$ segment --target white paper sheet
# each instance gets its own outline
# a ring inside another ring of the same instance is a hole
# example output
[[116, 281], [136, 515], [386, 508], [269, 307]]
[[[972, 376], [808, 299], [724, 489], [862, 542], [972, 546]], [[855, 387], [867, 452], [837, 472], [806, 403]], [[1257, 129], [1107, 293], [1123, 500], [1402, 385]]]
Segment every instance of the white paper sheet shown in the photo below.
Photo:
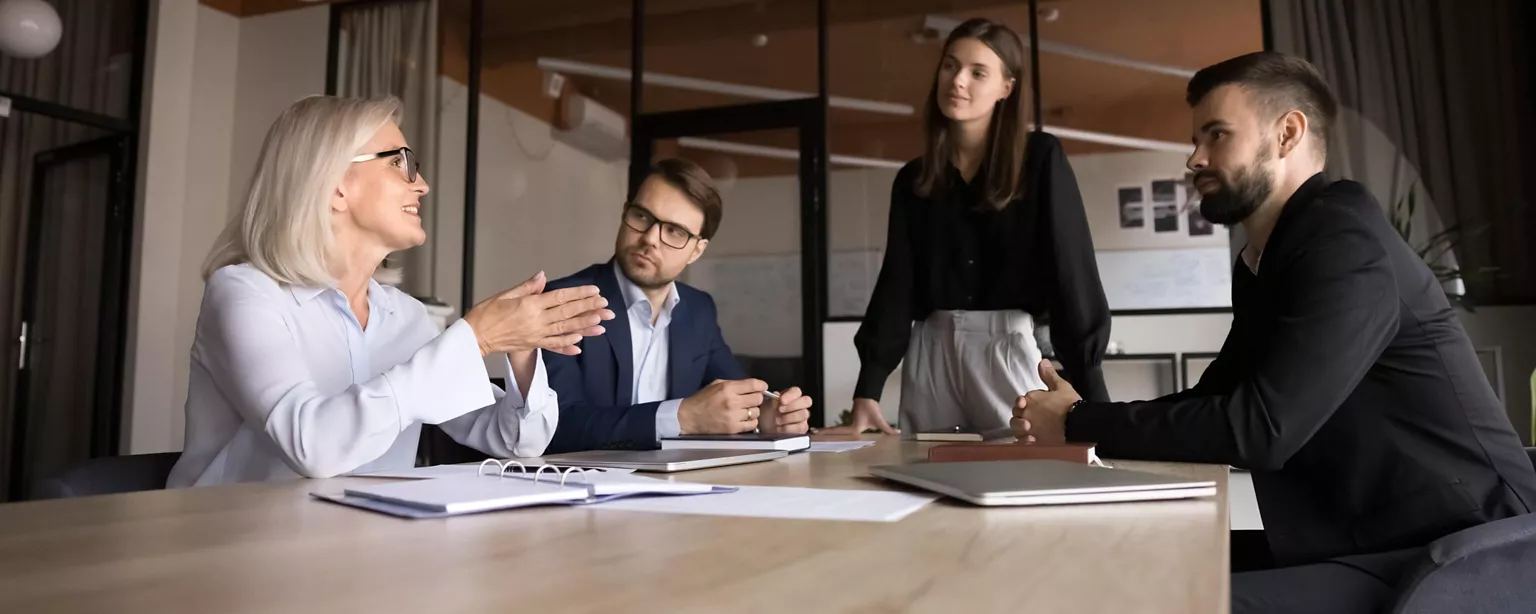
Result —
[[837, 453], [860, 449], [866, 447], [875, 445], [875, 441], [816, 441], [811, 443], [808, 452], [816, 452]]
[[876, 490], [835, 490], [788, 487], [742, 486], [738, 492], [698, 497], [667, 497], [620, 500], [593, 505], [593, 508], [651, 512], [747, 517], [878, 522], [896, 522], [936, 499], [938, 495]]

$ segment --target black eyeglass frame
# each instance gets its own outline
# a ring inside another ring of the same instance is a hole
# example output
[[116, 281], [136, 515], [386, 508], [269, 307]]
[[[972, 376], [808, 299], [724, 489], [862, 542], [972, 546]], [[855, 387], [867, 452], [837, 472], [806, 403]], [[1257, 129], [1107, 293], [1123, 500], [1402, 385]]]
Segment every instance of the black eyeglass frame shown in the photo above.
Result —
[[[648, 233], [653, 227], [659, 224], [663, 227], [659, 235], [663, 244], [674, 249], [685, 249], [693, 239], [703, 240], [702, 236], [694, 233], [683, 225], [661, 219], [648, 209], [637, 203], [629, 203], [625, 207], [622, 217], [626, 227], [642, 234]], [[630, 223], [630, 214], [632, 210], [640, 213], [651, 221], [643, 228], [639, 228]], [[674, 245], [667, 240], [668, 229], [674, 229], [678, 232], [684, 234], [686, 238], [681, 245]]]
[[408, 147], [401, 147], [396, 149], [370, 154], [357, 155], [350, 161], [354, 163], [363, 162], [400, 155], [404, 158], [403, 162], [406, 170], [406, 178], [409, 183], [415, 183], [419, 175], [419, 161], [413, 151]]

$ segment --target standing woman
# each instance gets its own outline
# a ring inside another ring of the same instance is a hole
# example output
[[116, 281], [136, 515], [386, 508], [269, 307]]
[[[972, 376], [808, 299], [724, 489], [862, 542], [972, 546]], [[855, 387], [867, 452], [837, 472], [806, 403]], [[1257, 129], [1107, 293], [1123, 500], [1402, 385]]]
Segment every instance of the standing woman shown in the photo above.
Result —
[[1004, 25], [974, 18], [958, 26], [947, 38], [925, 109], [926, 145], [924, 156], [905, 165], [894, 182], [884, 263], [855, 343], [861, 362], [853, 408], [854, 433], [876, 426], [886, 433], [896, 433], [884, 420], [878, 402], [888, 374], [904, 359], [900, 422], [909, 434], [961, 428], [995, 436], [1008, 434], [1013, 401], [1026, 391], [1045, 388], [1037, 371], [1042, 356], [1033, 336], [1036, 324], [1048, 320], [1052, 343], [1067, 379], [1091, 401], [1108, 401], [1100, 366], [1110, 331], [1110, 313], [1097, 271], [1094, 252], [1078, 186], [1057, 137], [1041, 132], [1030, 133], [1025, 120], [1023, 50], [1017, 35]]
[[[578, 340], [604, 332], [600, 321], [614, 317], [593, 285], [543, 293], [543, 274], [479, 304], [440, 334], [420, 301], [374, 280], [386, 255], [422, 244], [426, 239], [418, 209], [429, 188], [399, 127], [400, 105], [394, 98], [367, 100], [314, 96], [295, 103], [276, 120], [265, 139], [247, 198], [216, 243], [205, 267], [206, 286], [192, 346], [183, 453], [167, 480], [172, 488], [408, 468], [413, 466], [421, 424], [438, 424], [456, 441], [497, 457], [541, 455], [552, 437], [558, 420], [558, 398], [548, 385], [540, 350], [574, 354]], [[505, 392], [490, 383], [483, 358], [498, 353], [513, 376]]]

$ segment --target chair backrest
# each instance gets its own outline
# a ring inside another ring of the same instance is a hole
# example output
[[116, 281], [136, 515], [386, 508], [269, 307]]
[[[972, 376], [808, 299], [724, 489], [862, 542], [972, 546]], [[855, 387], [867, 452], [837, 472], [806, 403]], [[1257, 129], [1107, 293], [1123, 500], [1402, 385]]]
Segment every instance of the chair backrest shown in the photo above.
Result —
[[1419, 561], [1411, 564], [1400, 581], [1398, 598], [1392, 610], [1393, 614], [1423, 614], [1529, 612], [1536, 603], [1536, 583], [1530, 580], [1531, 569], [1536, 569], [1536, 514], [1526, 514], [1469, 528], [1437, 540], [1424, 548]]
[[1533, 470], [1536, 470], [1536, 447], [1529, 448], [1525, 448], [1532, 462]]
[[179, 452], [97, 458], [86, 461], [59, 474], [42, 480], [33, 486], [32, 499], [55, 499], [163, 489], [170, 472], [180, 456]]

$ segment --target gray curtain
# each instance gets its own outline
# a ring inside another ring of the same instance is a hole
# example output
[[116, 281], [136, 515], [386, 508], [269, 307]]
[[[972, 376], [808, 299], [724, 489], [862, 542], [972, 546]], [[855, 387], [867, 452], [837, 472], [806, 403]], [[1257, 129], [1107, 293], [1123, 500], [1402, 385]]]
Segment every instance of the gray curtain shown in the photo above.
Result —
[[1274, 49], [1306, 58], [1318, 67], [1337, 91], [1345, 111], [1331, 138], [1330, 173], [1366, 182], [1389, 210], [1413, 192], [1420, 212], [1415, 221], [1415, 243], [1444, 228], [1459, 227], [1464, 231], [1453, 256], [1466, 275], [1466, 291], [1474, 303], [1536, 303], [1536, 193], [1536, 120], [1533, 116], [1532, 51], [1530, 44], [1532, 1], [1521, 0], [1269, 0], [1269, 18]]
[[[0, 91], [105, 115], [123, 117], [127, 115], [132, 62], [133, 3], [90, 0], [50, 0], [62, 19], [63, 35], [57, 49], [38, 59], [18, 59], [0, 54]], [[0, 327], [5, 331], [0, 350], [0, 501], [9, 485], [11, 453], [9, 447], [18, 433], [12, 433], [22, 296], [21, 292], [32, 191], [46, 188], [32, 185], [34, 156], [40, 152], [104, 136], [104, 130], [12, 109], [11, 117], [0, 119]], [[89, 435], [88, 423], [82, 423], [77, 431], [67, 422], [47, 431], [44, 441], [32, 441], [33, 449], [47, 452], [75, 450], [60, 438]], [[50, 204], [61, 198], [74, 198], [104, 187], [105, 173], [93, 175], [75, 175], [74, 196], [57, 195]], [[32, 422], [66, 420], [76, 414], [62, 410], [44, 413], [33, 412]], [[72, 377], [89, 380], [94, 371], [73, 372]], [[101, 245], [78, 246], [82, 252], [100, 249]], [[71, 317], [72, 313], [51, 313], [61, 319]]]
[[[420, 160], [422, 174], [430, 181], [436, 180], [438, 125], [437, 102], [438, 79], [437, 0], [413, 0], [342, 9], [340, 35], [338, 39], [337, 94], [344, 96], [367, 97], [393, 95], [401, 99], [404, 107], [402, 130]], [[429, 193], [422, 203], [422, 219], [428, 238], [428, 244], [391, 257], [391, 265], [403, 269], [401, 289], [419, 298], [435, 298], [442, 291], [435, 287], [435, 244], [437, 209], [433, 195]]]

